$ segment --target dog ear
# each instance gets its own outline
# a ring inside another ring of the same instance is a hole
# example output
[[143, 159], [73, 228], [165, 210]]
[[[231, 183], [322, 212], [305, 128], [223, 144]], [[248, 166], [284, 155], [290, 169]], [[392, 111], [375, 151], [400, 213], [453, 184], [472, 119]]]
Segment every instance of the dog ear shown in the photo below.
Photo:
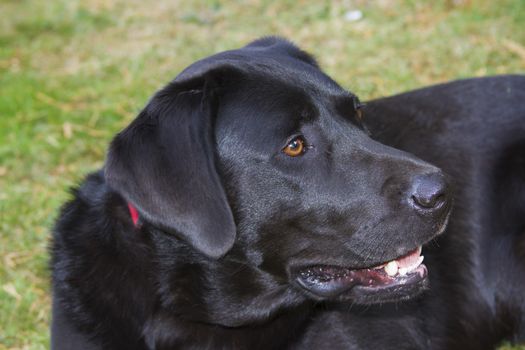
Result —
[[200, 64], [190, 71], [186, 71], [166, 87], [157, 93], [133, 122], [114, 138], [111, 144], [105, 167], [105, 177], [108, 184], [136, 207], [142, 217], [164, 231], [174, 234], [202, 253], [213, 258], [218, 258], [226, 253], [233, 245], [236, 234], [236, 228], [231, 210], [215, 164], [214, 125], [214, 101], [212, 85], [215, 77], [220, 76], [231, 70], [224, 66], [212, 69], [205, 64]]

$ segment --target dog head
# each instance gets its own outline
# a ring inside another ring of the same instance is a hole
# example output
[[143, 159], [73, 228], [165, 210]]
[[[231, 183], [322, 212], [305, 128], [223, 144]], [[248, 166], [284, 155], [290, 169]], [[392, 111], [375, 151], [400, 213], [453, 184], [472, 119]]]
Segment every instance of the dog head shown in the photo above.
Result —
[[153, 97], [136, 119], [113, 140], [104, 171], [108, 184], [137, 207], [144, 220], [180, 241], [217, 266], [237, 263], [258, 274], [257, 281], [239, 281], [234, 274], [227, 282], [216, 282], [232, 285], [254, 282], [259, 290], [287, 290], [310, 299], [351, 300], [358, 303], [371, 303], [408, 298], [419, 293], [425, 286], [427, 271], [420, 258], [420, 246], [444, 231], [451, 202], [445, 177], [439, 169], [410, 155], [372, 140], [363, 126], [359, 100], [322, 72], [313, 58], [282, 38], [264, 38], [241, 49], [218, 54], [193, 64]]

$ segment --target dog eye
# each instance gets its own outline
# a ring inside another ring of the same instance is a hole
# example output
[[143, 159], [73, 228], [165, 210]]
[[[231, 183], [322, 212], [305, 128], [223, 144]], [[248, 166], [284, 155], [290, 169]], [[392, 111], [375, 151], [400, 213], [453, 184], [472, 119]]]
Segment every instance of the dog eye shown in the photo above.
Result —
[[283, 148], [283, 152], [287, 155], [292, 157], [296, 157], [301, 155], [306, 151], [306, 147], [304, 139], [302, 136], [298, 136], [294, 138]]
[[360, 124], [363, 121], [362, 108], [366, 105], [362, 103], [361, 102], [357, 96], [353, 96], [353, 104], [354, 110], [357, 118]]

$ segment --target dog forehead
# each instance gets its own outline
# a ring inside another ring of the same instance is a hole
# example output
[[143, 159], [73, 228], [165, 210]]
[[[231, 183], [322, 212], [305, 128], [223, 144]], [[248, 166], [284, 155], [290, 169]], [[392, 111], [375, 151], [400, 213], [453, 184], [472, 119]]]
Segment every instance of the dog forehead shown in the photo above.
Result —
[[217, 111], [216, 130], [217, 135], [227, 135], [229, 139], [248, 140], [266, 140], [270, 141], [276, 138], [280, 140], [284, 139], [303, 125], [312, 122], [317, 119], [319, 114], [317, 104], [311, 95], [295, 84], [286, 84], [280, 81], [266, 77], [254, 77], [254, 79], [244, 80], [233, 87], [229, 87], [220, 100]]
[[[351, 122], [344, 122], [352, 118], [339, 113], [336, 103], [337, 99], [332, 95], [317, 94], [302, 87], [280, 81], [268, 81], [264, 79], [258, 79], [249, 82], [245, 81], [239, 86], [224, 100], [220, 102], [215, 125], [215, 135], [220, 154], [227, 157], [231, 155], [242, 158], [246, 156], [259, 159], [263, 162], [281, 150], [294, 136], [303, 135], [309, 143], [318, 145], [332, 143], [332, 140], [350, 140], [346, 137], [340, 138], [342, 132], [348, 135], [358, 132], [363, 133]], [[353, 111], [348, 111], [346, 115], [352, 115]], [[250, 149], [255, 153], [245, 153]]]
[[[227, 129], [226, 133], [233, 137], [237, 137], [241, 139], [255, 140], [276, 138], [280, 140], [285, 139], [295, 134], [299, 134], [304, 126], [314, 124], [328, 132], [335, 126], [334, 119], [343, 119], [351, 122], [347, 126], [357, 126], [355, 119], [354, 95], [338, 86], [326, 85], [318, 82], [312, 75], [301, 72], [288, 72], [281, 74], [253, 71], [253, 72], [231, 82], [222, 88], [222, 92], [219, 103], [217, 129]], [[318, 70], [319, 74], [325, 74]]]

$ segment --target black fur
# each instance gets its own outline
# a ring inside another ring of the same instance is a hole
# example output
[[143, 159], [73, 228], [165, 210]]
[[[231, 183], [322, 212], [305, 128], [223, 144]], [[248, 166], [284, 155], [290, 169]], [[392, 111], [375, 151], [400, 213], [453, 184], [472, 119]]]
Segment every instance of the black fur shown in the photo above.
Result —
[[[193, 64], [153, 97], [137, 118], [113, 140], [104, 169], [89, 176], [64, 207], [56, 225], [52, 243], [53, 301], [52, 348], [57, 349], [272, 349], [291, 348], [314, 349], [491, 349], [502, 340], [525, 341], [525, 236], [525, 77], [513, 76], [466, 80], [432, 87], [367, 103], [362, 119], [359, 101], [322, 72], [313, 58], [281, 38], [263, 38], [243, 48], [215, 55]], [[314, 265], [344, 266], [353, 269], [374, 266], [397, 257], [422, 244], [429, 272], [428, 280], [414, 286], [377, 294], [358, 288], [324, 297], [297, 283], [296, 269]], [[306, 153], [291, 158], [281, 151], [298, 134], [305, 139]], [[428, 184], [439, 189], [439, 204], [421, 205], [429, 194]], [[131, 203], [140, 211], [140, 226], [134, 226], [127, 205]], [[452, 205], [451, 183], [456, 203], [446, 233], [442, 236]]]

